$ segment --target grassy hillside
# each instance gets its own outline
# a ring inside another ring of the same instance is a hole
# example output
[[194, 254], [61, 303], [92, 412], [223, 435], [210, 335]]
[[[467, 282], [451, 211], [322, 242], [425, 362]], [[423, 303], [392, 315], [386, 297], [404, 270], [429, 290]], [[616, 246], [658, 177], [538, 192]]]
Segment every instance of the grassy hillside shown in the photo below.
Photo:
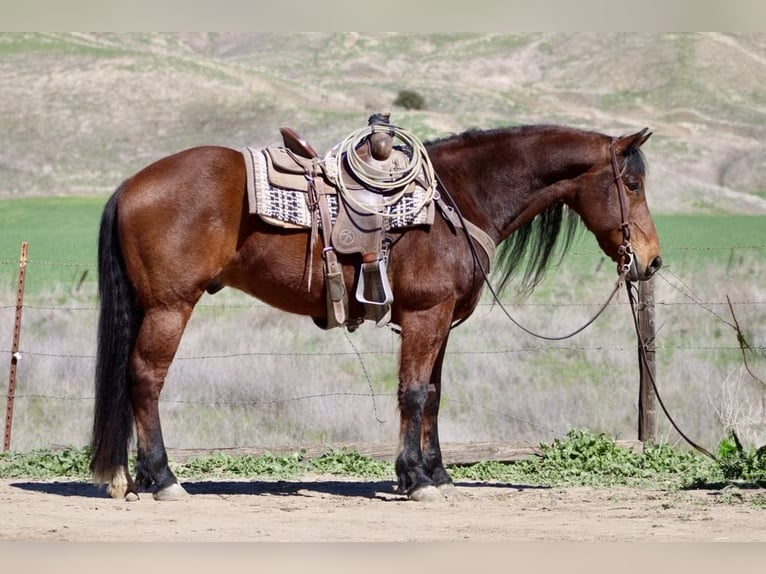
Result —
[[[527, 123], [563, 123], [618, 135], [648, 126], [656, 134], [645, 148], [651, 169], [650, 197], [659, 212], [766, 213], [765, 114], [766, 34], [562, 34], [398, 34], [394, 33], [230, 34], [114, 34], [4, 34], [0, 36], [0, 198], [57, 195], [106, 195], [126, 176], [163, 155], [198, 144], [263, 145], [278, 141], [278, 127], [287, 124], [301, 131], [321, 152], [364, 123], [370, 112], [391, 109], [394, 121], [426, 139], [470, 128]], [[407, 110], [393, 106], [399, 90], [415, 90], [425, 98], [425, 110]]]

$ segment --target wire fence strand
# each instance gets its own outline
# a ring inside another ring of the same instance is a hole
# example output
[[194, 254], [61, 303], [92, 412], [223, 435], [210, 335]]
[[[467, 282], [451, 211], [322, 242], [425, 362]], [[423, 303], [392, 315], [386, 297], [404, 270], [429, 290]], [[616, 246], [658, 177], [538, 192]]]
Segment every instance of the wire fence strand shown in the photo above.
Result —
[[[375, 389], [366, 361], [374, 358], [396, 355], [396, 349], [367, 349], [358, 347], [344, 331], [349, 349], [320, 350], [315, 351], [279, 349], [227, 352], [180, 354], [175, 358], [180, 364], [268, 357], [277, 361], [312, 360], [328, 361], [333, 365], [339, 360], [355, 359], [367, 388], [367, 392], [349, 391], [312, 392], [265, 398], [235, 398], [205, 397], [182, 399], [175, 397], [160, 398], [160, 402], [169, 405], [256, 408], [330, 399], [370, 399], [374, 419], [379, 423], [385, 422], [377, 401], [395, 399], [396, 393]], [[750, 311], [761, 313], [766, 302], [753, 295], [735, 301], [722, 291], [715, 300], [701, 294], [690, 281], [685, 279], [670, 267], [665, 267], [657, 274], [658, 280], [681, 299], [668, 296], [654, 302], [656, 307], [685, 313], [698, 308], [716, 323], [735, 329], [727, 314], [735, 307], [748, 317]], [[597, 356], [634, 355], [637, 349], [629, 345], [609, 342], [605, 344], [488, 345], [477, 349], [465, 344], [457, 348], [450, 348], [449, 355], [469, 357], [514, 356], [559, 353], [583, 353]], [[508, 411], [493, 404], [472, 397], [444, 397], [444, 402], [463, 409], [482, 412], [548, 433], [564, 437], [566, 429]], [[64, 297], [59, 297], [57, 302], [33, 302], [24, 304], [25, 311], [48, 315], [56, 320], [63, 321], [84, 315], [92, 321], [100, 309], [94, 295], [84, 294], [85, 303], [79, 301], [73, 304]], [[722, 337], [717, 342], [703, 341], [668, 340], [654, 345], [657, 352], [683, 352], [708, 354], [745, 352], [733, 339]], [[80, 361], [95, 363], [95, 352], [60, 352], [53, 348], [35, 348], [33, 339], [28, 345], [24, 340], [19, 354], [25, 360]], [[561, 310], [598, 307], [602, 302], [553, 300], [541, 302], [509, 299], [506, 304], [517, 309], [528, 309], [533, 314], [541, 310], [553, 315]], [[48, 393], [31, 391], [14, 393], [20, 407], [30, 401], [45, 401], [69, 403], [93, 403], [93, 395], [79, 391]], [[203, 313], [218, 313], [246, 311], [258, 312], [271, 307], [254, 299], [247, 303], [211, 303], [203, 300], [196, 309]], [[766, 245], [753, 244], [715, 247], [665, 247], [664, 250], [726, 252], [734, 250], [766, 250]], [[92, 268], [96, 265], [89, 263], [28, 260], [28, 265], [74, 268]], [[747, 350], [754, 357], [766, 358], [764, 342], [750, 338]], [[491, 314], [494, 305], [491, 301], [482, 300], [478, 305]], [[15, 310], [17, 305], [0, 302], [0, 312]], [[629, 302], [615, 300], [609, 306], [616, 308], [627, 307]], [[18, 265], [18, 260], [0, 260], [0, 265]], [[591, 255], [600, 253], [587, 251], [573, 254]], [[9, 354], [10, 350], [1, 348], [0, 353]]]

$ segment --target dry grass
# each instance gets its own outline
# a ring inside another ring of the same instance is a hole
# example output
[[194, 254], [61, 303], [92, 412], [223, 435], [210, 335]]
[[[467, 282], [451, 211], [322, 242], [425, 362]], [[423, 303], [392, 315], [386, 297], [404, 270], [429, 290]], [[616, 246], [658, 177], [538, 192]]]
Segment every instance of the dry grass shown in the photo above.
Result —
[[[230, 290], [204, 298], [192, 317], [163, 391], [161, 407], [167, 446], [181, 448], [209, 448], [235, 446], [299, 446], [306, 443], [395, 442], [399, 430], [395, 398], [398, 336], [368, 323], [351, 335], [342, 330], [320, 331], [309, 319], [280, 312]], [[625, 292], [621, 293], [597, 322], [574, 339], [550, 343], [526, 335], [512, 325], [497, 306], [484, 302], [468, 322], [453, 332], [444, 371], [444, 392], [440, 428], [443, 441], [489, 440], [534, 443], [563, 436], [570, 428], [586, 428], [627, 439], [636, 437], [638, 385], [637, 350]], [[763, 387], [741, 372], [741, 356], [725, 297], [729, 296], [751, 344], [761, 349], [749, 356], [754, 371], [766, 377], [764, 285], [752, 280], [757, 261], [745, 258], [724, 272], [718, 264], [669, 268], [656, 280], [657, 378], [663, 400], [684, 431], [698, 442], [713, 447], [734, 424], [742, 437], [756, 445], [766, 442]], [[75, 293], [61, 289], [25, 301], [12, 447], [17, 450], [88, 442], [93, 395], [92, 377], [97, 311], [91, 283]], [[525, 301], [506, 296], [511, 314], [529, 327], [550, 335], [568, 332], [587, 320], [608, 295], [614, 282], [612, 265], [602, 265], [599, 256], [573, 254]], [[659, 431], [663, 442], [678, 443], [679, 437], [662, 416]], [[0, 324], [11, 326], [13, 308], [0, 308]], [[0, 349], [10, 348], [9, 329], [1, 329]], [[12, 301], [10, 291], [1, 300]]]

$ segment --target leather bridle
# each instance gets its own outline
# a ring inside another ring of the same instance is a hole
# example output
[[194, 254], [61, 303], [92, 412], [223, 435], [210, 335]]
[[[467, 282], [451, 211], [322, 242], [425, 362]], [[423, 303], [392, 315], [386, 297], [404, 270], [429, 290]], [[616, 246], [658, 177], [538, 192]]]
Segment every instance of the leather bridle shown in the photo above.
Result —
[[618, 273], [622, 276], [626, 276], [629, 272], [634, 263], [634, 255], [630, 240], [631, 236], [627, 211], [627, 196], [624, 184], [622, 178], [624, 174], [624, 170], [620, 169], [616, 153], [616, 148], [617, 138], [612, 138], [610, 145], [610, 151], [612, 168], [614, 173], [614, 180], [616, 185], [620, 209], [620, 215], [621, 221], [620, 225], [623, 241], [618, 250], [621, 260], [618, 264]]

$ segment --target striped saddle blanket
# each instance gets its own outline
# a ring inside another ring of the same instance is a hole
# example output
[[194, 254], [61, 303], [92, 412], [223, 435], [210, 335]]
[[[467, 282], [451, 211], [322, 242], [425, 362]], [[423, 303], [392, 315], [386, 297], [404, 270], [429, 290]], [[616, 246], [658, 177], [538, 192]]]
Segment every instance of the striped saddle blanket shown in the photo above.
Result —
[[[247, 173], [247, 192], [249, 212], [258, 215], [268, 223], [285, 228], [312, 228], [312, 218], [316, 217], [315, 207], [311, 202], [309, 178], [319, 193], [325, 193], [333, 225], [338, 217], [339, 203], [337, 189], [325, 166], [324, 160], [303, 158], [281, 147], [268, 147], [261, 149], [247, 147], [241, 150], [245, 161]], [[398, 201], [384, 207], [383, 225], [385, 230], [432, 224], [434, 216], [434, 201], [423, 202], [427, 192], [424, 182], [416, 178]], [[344, 172], [343, 177], [347, 188], [355, 187], [364, 193], [364, 188], [354, 179]], [[423, 205], [418, 211], [414, 211], [414, 206]]]

